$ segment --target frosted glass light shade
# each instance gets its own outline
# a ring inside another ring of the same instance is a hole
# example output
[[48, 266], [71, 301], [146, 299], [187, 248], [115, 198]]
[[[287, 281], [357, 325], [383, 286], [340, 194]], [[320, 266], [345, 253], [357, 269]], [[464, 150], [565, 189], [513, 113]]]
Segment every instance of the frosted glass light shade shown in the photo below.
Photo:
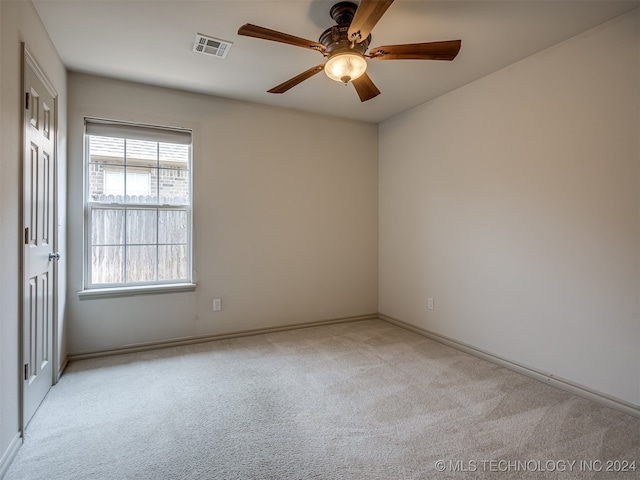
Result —
[[333, 80], [341, 82], [346, 84], [350, 81], [357, 79], [365, 73], [367, 67], [367, 63], [364, 57], [361, 55], [352, 51], [348, 51], [346, 52], [336, 53], [329, 58], [326, 63], [324, 69], [327, 76]]

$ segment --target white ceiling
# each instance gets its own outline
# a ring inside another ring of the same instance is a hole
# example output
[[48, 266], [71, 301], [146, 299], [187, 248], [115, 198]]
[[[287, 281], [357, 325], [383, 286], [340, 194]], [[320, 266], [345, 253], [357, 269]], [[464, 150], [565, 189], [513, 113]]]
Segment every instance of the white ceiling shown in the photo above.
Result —
[[[267, 90], [325, 60], [319, 53], [294, 46], [236, 35], [238, 28], [245, 23], [251, 23], [315, 41], [332, 23], [328, 10], [338, 0], [196, 0], [33, 0], [34, 4], [65, 65], [70, 70], [288, 108], [377, 123], [587, 30], [639, 6], [639, 1], [554, 0], [442, 1], [396, 0], [373, 30], [371, 46], [462, 39], [462, 49], [454, 62], [406, 60], [369, 61], [368, 73], [382, 94], [362, 104], [351, 84], [345, 87], [320, 73], [281, 95], [269, 94]], [[192, 53], [196, 32], [234, 42], [229, 55], [225, 60]]]

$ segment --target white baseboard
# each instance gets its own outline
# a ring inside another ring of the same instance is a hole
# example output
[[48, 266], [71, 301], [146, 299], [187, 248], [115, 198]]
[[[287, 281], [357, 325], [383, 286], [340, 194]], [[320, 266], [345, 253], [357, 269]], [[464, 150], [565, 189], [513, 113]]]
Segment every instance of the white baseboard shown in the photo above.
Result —
[[130, 353], [202, 343], [213, 341], [286, 331], [304, 328], [366, 320], [379, 319], [422, 335], [440, 343], [444, 344], [543, 382], [635, 417], [640, 418], [640, 405], [635, 404], [597, 391], [563, 378], [531, 368], [514, 361], [509, 360], [448, 337], [441, 335], [392, 317], [379, 313], [350, 317], [346, 317], [308, 323], [242, 331], [226, 334], [218, 334], [176, 339], [164, 341], [135, 344], [115, 349], [69, 354], [66, 360], [70, 362], [78, 360]]
[[17, 432], [12, 440], [9, 445], [7, 449], [0, 458], [0, 479], [2, 479], [8, 470], [13, 460], [17, 454], [22, 444], [22, 437], [20, 433], [21, 432]]
[[79, 360], [146, 351], [158, 349], [197, 344], [213, 341], [265, 334], [335, 324], [367, 320], [373, 320], [378, 319], [378, 314], [369, 314], [359, 316], [345, 317], [313, 322], [250, 330], [241, 331], [225, 334], [216, 334], [174, 339], [164, 341], [141, 343], [126, 346], [120, 348], [69, 354], [67, 358], [68, 362]]
[[518, 363], [495, 355], [472, 346], [397, 319], [378, 313], [378, 318], [387, 322], [414, 332], [441, 343], [512, 370], [582, 397], [591, 400], [629, 415], [640, 418], [640, 405], [635, 404], [609, 395], [571, 381]]

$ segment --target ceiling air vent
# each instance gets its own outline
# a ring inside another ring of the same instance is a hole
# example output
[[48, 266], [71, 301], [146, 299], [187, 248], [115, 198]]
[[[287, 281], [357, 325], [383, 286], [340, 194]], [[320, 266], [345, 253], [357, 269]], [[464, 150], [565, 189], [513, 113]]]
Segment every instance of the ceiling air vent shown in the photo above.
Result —
[[200, 34], [196, 34], [193, 50], [195, 52], [212, 56], [219, 58], [226, 58], [232, 46], [232, 42], [225, 41], [223, 40], [205, 36]]

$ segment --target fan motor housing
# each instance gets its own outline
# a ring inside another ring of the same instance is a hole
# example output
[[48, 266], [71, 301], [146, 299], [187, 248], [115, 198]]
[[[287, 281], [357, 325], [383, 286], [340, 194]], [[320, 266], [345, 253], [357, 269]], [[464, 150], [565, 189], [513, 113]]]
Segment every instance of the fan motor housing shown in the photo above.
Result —
[[349, 24], [344, 25], [336, 25], [329, 28], [323, 32], [319, 39], [319, 43], [325, 46], [327, 54], [331, 55], [334, 52], [345, 49], [350, 49], [363, 55], [367, 50], [371, 40], [371, 35], [369, 35], [367, 39], [359, 43], [354, 43], [348, 39], [348, 34]]
[[318, 42], [325, 46], [326, 52], [329, 56], [333, 53], [347, 49], [351, 49], [363, 55], [366, 51], [371, 41], [371, 35], [359, 43], [352, 42], [349, 38], [348, 34], [348, 30], [353, 19], [358, 6], [351, 2], [339, 2], [332, 6], [330, 10], [330, 17], [338, 24], [329, 28], [322, 33]]

